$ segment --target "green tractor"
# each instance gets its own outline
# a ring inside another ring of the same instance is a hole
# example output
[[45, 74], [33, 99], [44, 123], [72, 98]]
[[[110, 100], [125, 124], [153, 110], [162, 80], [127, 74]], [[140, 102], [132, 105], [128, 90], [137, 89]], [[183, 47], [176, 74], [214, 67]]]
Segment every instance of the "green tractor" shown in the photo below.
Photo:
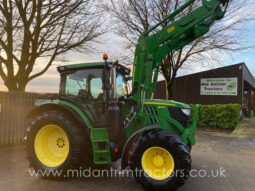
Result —
[[[142, 184], [146, 189], [161, 190], [175, 189], [184, 184], [188, 178], [191, 167], [191, 158], [190, 154], [191, 148], [195, 143], [195, 132], [197, 123], [199, 106], [196, 106], [192, 121], [190, 106], [185, 104], [169, 100], [161, 100], [153, 99], [156, 88], [160, 64], [162, 59], [170, 52], [178, 50], [208, 32], [213, 22], [224, 17], [229, 0], [202, 0], [202, 5], [191, 12], [158, 32], [155, 29], [181, 12], [192, 4], [196, 0], [190, 0], [178, 9], [152, 28], [141, 35], [138, 41], [134, 58], [133, 74], [130, 78], [130, 70], [116, 62], [107, 61], [107, 55], [104, 55], [104, 62], [77, 64], [57, 67], [61, 77], [59, 98], [36, 108], [28, 114], [31, 124], [28, 129], [26, 138], [27, 144], [27, 152], [30, 166], [36, 170], [51, 172], [61, 171], [63, 176], [69, 169], [77, 169], [82, 166], [95, 166], [107, 165], [120, 159], [122, 169], [130, 168], [134, 172], [135, 179]], [[132, 92], [129, 86], [128, 80], [132, 80]], [[47, 174], [52, 179], [54, 174]]]

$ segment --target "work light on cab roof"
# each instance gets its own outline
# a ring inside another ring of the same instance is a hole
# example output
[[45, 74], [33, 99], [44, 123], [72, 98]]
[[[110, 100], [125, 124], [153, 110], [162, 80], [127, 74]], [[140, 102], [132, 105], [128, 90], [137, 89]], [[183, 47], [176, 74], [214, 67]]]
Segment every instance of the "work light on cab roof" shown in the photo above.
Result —
[[108, 54], [106, 53], [103, 54], [103, 59], [106, 60], [108, 59]]

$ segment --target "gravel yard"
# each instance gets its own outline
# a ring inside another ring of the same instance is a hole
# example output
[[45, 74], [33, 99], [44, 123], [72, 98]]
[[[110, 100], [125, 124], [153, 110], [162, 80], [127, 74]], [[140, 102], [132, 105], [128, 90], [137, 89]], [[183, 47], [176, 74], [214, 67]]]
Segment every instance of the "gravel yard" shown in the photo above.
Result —
[[[217, 190], [221, 191], [225, 190], [230, 191], [254, 191], [255, 185], [255, 139], [249, 138], [236, 138], [223, 134], [199, 131], [197, 134], [197, 143], [193, 148], [192, 152], [193, 166], [193, 171], [192, 176], [184, 186], [178, 190], [183, 191], [213, 191]], [[144, 189], [131, 178], [123, 177], [125, 178], [116, 177], [106, 178], [74, 178], [55, 181], [44, 180], [39, 177], [31, 177], [28, 168], [28, 163], [25, 157], [24, 146], [20, 144], [19, 146], [5, 147], [0, 148], [0, 186], [1, 190], [12, 191], [27, 191], [32, 190], [36, 191], [47, 190], [51, 191], [56, 190], [84, 190], [88, 191], [121, 190], [142, 190]], [[118, 163], [113, 165], [118, 169]]]

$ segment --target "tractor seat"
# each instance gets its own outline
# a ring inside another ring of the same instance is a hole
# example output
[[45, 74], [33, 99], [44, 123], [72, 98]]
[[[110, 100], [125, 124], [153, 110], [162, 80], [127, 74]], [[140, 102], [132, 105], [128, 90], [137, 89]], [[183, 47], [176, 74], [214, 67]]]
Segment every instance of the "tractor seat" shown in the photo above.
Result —
[[80, 89], [78, 93], [78, 97], [85, 100], [92, 99], [92, 97], [91, 93], [86, 90], [82, 89]]

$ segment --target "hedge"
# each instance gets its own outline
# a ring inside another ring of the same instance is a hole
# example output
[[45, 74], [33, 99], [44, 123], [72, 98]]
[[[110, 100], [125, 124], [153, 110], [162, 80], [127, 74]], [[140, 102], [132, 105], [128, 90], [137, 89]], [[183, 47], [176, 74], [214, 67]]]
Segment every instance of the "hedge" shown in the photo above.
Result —
[[[219, 104], [215, 105], [200, 105], [199, 116], [198, 122], [198, 126], [203, 127], [218, 127], [227, 129], [228, 128], [235, 128], [238, 124], [240, 122], [241, 116], [240, 118], [241, 105], [237, 104], [228, 104], [222, 105]], [[194, 105], [191, 105], [192, 111], [192, 117], [194, 112], [195, 107]]]

